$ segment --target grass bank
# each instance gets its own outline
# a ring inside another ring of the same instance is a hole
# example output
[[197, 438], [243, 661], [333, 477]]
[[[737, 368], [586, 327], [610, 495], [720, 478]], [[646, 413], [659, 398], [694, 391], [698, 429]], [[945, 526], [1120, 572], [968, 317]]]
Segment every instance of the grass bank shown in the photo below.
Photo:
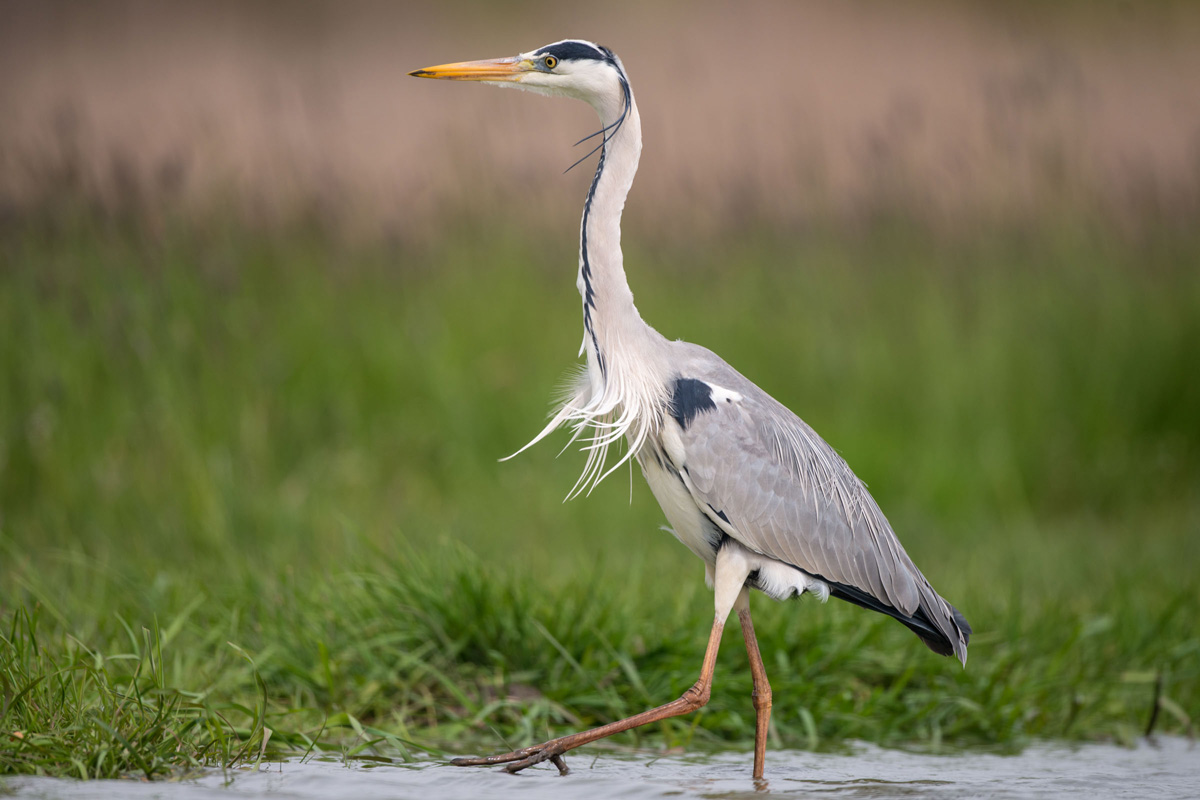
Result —
[[[580, 333], [571, 244], [464, 230], [436, 248], [336, 245], [315, 237], [252, 234], [236, 227], [152, 236], [75, 223], [53, 229], [6, 230], [0, 244], [0, 771], [118, 776], [249, 758], [275, 746], [485, 751], [606, 720], [676, 696], [694, 681], [712, 607], [699, 564], [658, 527], [661, 515], [638, 476], [616, 475], [586, 499], [562, 505], [582, 460], [547, 446], [497, 465], [539, 428], [552, 388], [572, 361]], [[664, 333], [709, 345], [820, 429], [868, 483], [921, 568], [977, 628], [966, 671], [929, 653], [898, 624], [837, 603], [757, 603], [755, 617], [776, 696], [776, 745], [820, 748], [854, 737], [900, 746], [1019, 745], [1033, 737], [1134, 739], [1148, 724], [1159, 683], [1157, 729], [1184, 732], [1200, 709], [1200, 640], [1193, 577], [1200, 544], [1200, 379], [1192, 365], [1200, 335], [1200, 242], [1166, 235], [1132, 243], [1078, 231], [983, 235], [968, 245], [883, 230], [860, 236], [759, 237], [695, 250], [631, 241], [626, 255], [642, 314]], [[712, 703], [699, 715], [625, 737], [625, 744], [745, 747], [753, 731], [746, 660], [732, 630], [721, 655]]]

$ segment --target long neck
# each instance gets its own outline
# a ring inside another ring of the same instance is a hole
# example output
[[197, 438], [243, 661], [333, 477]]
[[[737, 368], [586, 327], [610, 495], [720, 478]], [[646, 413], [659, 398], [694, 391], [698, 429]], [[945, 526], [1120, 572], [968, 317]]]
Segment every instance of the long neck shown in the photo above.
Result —
[[577, 284], [583, 300], [585, 334], [584, 349], [588, 351], [589, 365], [597, 366], [602, 376], [606, 373], [618, 338], [625, 337], [646, 328], [636, 309], [623, 267], [620, 225], [622, 211], [636, 172], [642, 147], [640, 117], [631, 92], [626, 84], [623, 96], [596, 106], [603, 126], [608, 130], [584, 208], [581, 229], [579, 277]]
[[[584, 471], [569, 497], [588, 490], [654, 440], [669, 398], [666, 379], [670, 369], [665, 340], [640, 319], [624, 273], [620, 241], [620, 217], [636, 171], [641, 149], [640, 118], [627, 84], [620, 95], [594, 104], [607, 134], [585, 205], [582, 220], [578, 286], [583, 299], [585, 333], [582, 351], [587, 353], [587, 370], [567, 400], [543, 430], [526, 447], [537, 442], [561, 426], [570, 423], [588, 456]], [[622, 440], [629, 441], [624, 455], [611, 468], [605, 468], [607, 449]]]

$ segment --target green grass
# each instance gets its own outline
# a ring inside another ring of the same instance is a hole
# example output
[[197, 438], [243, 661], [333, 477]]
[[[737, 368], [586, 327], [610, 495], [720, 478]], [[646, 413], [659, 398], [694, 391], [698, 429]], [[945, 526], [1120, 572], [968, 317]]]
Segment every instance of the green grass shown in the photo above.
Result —
[[[274, 747], [380, 750], [390, 755], [491, 750], [614, 718], [676, 697], [695, 680], [712, 610], [699, 563], [659, 527], [662, 517], [638, 475], [617, 474], [588, 498], [562, 504], [583, 460], [550, 444], [498, 465], [540, 428], [553, 388], [572, 362], [581, 335], [572, 243], [463, 227], [431, 246], [334, 244], [315, 236], [253, 233], [237, 227], [153, 235], [81, 223], [5, 229], [0, 253], [0, 774], [145, 775], [254, 758]], [[1079, 231], [981, 235], [968, 244], [880, 229], [863, 235], [757, 236], [695, 248], [632, 240], [625, 255], [642, 314], [663, 332], [710, 346], [817, 427], [869, 484], [917, 563], [976, 626], [967, 669], [933, 655], [895, 622], [837, 602], [756, 603], [756, 622], [775, 694], [775, 746], [826, 747], [854, 737], [897, 746], [1019, 746], [1036, 737], [1131, 741], [1146, 727], [1161, 678], [1157, 731], [1186, 732], [1200, 710], [1200, 636], [1195, 589], [1200, 533], [1200, 241], [1169, 233], [1134, 242]], [[722, 649], [712, 702], [702, 713], [622, 738], [650, 746], [746, 747], [754, 732], [747, 662], [734, 625]]]

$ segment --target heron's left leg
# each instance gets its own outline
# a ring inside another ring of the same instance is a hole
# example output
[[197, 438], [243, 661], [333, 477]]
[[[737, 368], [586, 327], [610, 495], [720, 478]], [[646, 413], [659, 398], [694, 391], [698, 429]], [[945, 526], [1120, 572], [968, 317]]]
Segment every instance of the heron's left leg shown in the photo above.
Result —
[[505, 770], [513, 773], [549, 759], [563, 775], [568, 771], [562, 756], [565, 752], [605, 737], [647, 724], [694, 711], [705, 705], [709, 700], [717, 653], [724, 625], [724, 617], [718, 614], [714, 621], [704, 659], [699, 680], [678, 699], [628, 718], [582, 732], [558, 738], [533, 746], [498, 755], [481, 757], [463, 757], [452, 759], [451, 764], [458, 766], [480, 766], [505, 764]]
[[750, 569], [744, 548], [735, 545], [721, 547], [711, 572], [714, 591], [715, 615], [699, 678], [696, 683], [678, 699], [628, 718], [589, 730], [495, 756], [454, 758], [451, 763], [457, 766], [478, 766], [504, 764], [507, 772], [516, 772], [549, 759], [564, 775], [568, 770], [561, 755], [572, 749], [639, 726], [695, 711], [707, 704], [710, 696], [715, 663], [726, 618], [735, 605], [746, 593], [744, 585]]
[[772, 703], [772, 694], [752, 623], [747, 590], [743, 588], [737, 599], [735, 606], [743, 633], [753, 680], [753, 703], [756, 713], [756, 731], [753, 776], [757, 780], [763, 777], [766, 747]]

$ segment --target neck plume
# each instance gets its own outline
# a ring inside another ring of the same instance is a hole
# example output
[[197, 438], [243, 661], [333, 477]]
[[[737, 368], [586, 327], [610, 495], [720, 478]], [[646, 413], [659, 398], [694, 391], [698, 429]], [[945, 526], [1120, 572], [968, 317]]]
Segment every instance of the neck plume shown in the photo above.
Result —
[[[643, 322], [636, 309], [623, 267], [620, 222], [625, 202], [636, 172], [642, 147], [640, 117], [628, 83], [620, 77], [620, 92], [592, 102], [601, 120], [603, 141], [595, 174], [588, 192], [581, 221], [578, 285], [583, 304], [584, 338], [580, 353], [587, 356], [585, 364], [557, 412], [542, 431], [517, 453], [521, 452], [559, 428], [567, 424], [587, 455], [586, 467], [567, 498], [587, 492], [632, 457], [657, 432], [667, 400], [663, 338]], [[611, 468], [605, 469], [609, 447], [627, 440], [628, 450]]]

